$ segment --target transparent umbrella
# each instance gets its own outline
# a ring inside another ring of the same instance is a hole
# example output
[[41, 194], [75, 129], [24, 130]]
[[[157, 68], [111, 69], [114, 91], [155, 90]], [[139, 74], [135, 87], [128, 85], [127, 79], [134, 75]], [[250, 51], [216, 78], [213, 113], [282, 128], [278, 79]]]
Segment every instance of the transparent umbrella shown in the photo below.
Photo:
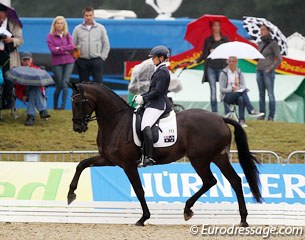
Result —
[[20, 67], [15, 67], [10, 69], [6, 74], [7, 79], [11, 81], [19, 83], [20, 85], [35, 86], [44, 86], [54, 84], [54, 81], [47, 71], [37, 68], [30, 67], [24, 66], [18, 66]]

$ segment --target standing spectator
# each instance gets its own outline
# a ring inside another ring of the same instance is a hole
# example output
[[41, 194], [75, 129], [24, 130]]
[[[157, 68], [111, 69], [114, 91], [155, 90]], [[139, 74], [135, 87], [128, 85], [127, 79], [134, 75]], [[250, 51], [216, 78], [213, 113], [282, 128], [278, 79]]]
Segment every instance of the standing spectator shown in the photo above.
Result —
[[0, 65], [2, 68], [4, 79], [3, 99], [2, 108], [7, 109], [13, 108], [12, 103], [13, 105], [12, 98], [12, 94], [14, 83], [6, 79], [5, 74], [9, 69], [16, 66], [20, 66], [20, 57], [18, 51], [18, 47], [23, 44], [22, 29], [22, 25], [15, 11], [0, 3], [0, 32], [1, 36], [0, 41]]
[[[54, 18], [51, 27], [50, 32], [47, 37], [47, 43], [50, 50], [51, 51], [52, 63], [56, 87], [54, 94], [54, 109], [62, 110], [65, 109], [67, 99], [68, 91], [68, 82], [70, 81], [70, 77], [74, 67], [74, 59], [72, 55], [72, 52], [74, 48], [74, 44], [71, 36], [68, 30], [67, 22], [63, 16], [58, 16]], [[62, 106], [58, 107], [58, 103], [59, 95], [62, 90], [62, 100], [61, 105]]]
[[247, 92], [250, 91], [246, 87], [244, 77], [241, 71], [237, 66], [238, 61], [236, 57], [229, 57], [228, 61], [228, 65], [220, 74], [219, 81], [221, 97], [221, 100], [228, 104], [237, 104], [239, 108], [239, 123], [244, 127], [248, 127], [245, 123], [245, 110], [246, 108], [250, 116], [255, 117], [260, 117], [264, 115], [264, 113], [260, 113], [255, 110], [249, 99]]
[[[35, 113], [36, 109], [38, 110], [41, 118], [44, 119], [51, 117], [48, 113], [47, 110], [45, 98], [45, 94], [44, 87], [34, 86], [27, 86], [16, 84], [16, 96], [23, 101], [28, 102], [27, 111], [27, 118], [25, 124], [27, 126], [31, 126], [34, 124], [35, 120]], [[24, 66], [35, 68], [39, 68], [40, 67], [34, 65], [33, 63], [32, 54], [29, 52], [25, 52], [22, 54], [22, 58], [21, 65]]]
[[98, 23], [94, 19], [94, 9], [91, 7], [86, 7], [82, 12], [84, 20], [83, 23], [76, 26], [72, 34], [75, 45], [79, 48], [81, 53], [79, 58], [77, 59], [76, 64], [79, 74], [80, 82], [88, 82], [89, 80], [90, 74], [92, 74], [93, 80], [96, 82], [102, 82], [103, 78], [103, 63], [107, 58], [110, 50], [110, 46], [106, 30], [104, 26]]
[[[273, 40], [270, 34], [270, 29], [265, 25], [260, 26], [261, 41], [258, 45], [259, 50], [266, 59], [259, 59], [257, 66], [257, 81], [259, 92], [259, 100], [260, 112], [266, 113], [265, 93], [267, 89], [269, 100], [269, 110], [268, 121], [273, 121], [274, 120], [276, 104], [274, 90], [275, 70], [280, 63], [282, 59], [280, 52], [280, 48], [277, 43], [277, 42]], [[260, 120], [264, 120], [264, 117], [259, 117]]]
[[218, 21], [213, 21], [210, 26], [211, 26], [212, 35], [206, 38], [203, 47], [203, 51], [201, 55], [195, 62], [200, 62], [204, 59], [204, 73], [202, 82], [207, 81], [209, 82], [211, 94], [210, 96], [211, 108], [212, 112], [218, 112], [217, 102], [217, 98], [216, 96], [217, 92], [216, 87], [216, 83], [219, 79], [220, 72], [227, 66], [226, 60], [222, 59], [214, 59], [212, 60], [207, 58], [212, 51], [218, 46], [224, 43], [228, 42], [228, 37], [221, 35], [221, 23]]

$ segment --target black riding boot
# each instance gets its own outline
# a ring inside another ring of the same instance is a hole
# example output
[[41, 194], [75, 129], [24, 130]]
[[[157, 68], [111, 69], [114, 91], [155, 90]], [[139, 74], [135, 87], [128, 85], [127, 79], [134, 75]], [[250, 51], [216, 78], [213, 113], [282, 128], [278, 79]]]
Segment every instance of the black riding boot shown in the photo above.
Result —
[[152, 132], [150, 127], [145, 127], [143, 131], [144, 145], [144, 157], [142, 165], [142, 167], [145, 167], [150, 165], [154, 165], [156, 162], [152, 159], [153, 147], [153, 139]]

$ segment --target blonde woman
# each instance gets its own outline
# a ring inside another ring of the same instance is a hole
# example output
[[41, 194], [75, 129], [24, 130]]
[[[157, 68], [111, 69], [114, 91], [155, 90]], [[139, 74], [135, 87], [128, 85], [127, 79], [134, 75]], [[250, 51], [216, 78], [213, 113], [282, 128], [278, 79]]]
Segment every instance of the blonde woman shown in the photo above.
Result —
[[[71, 36], [68, 30], [67, 22], [63, 16], [58, 16], [53, 20], [50, 32], [47, 37], [47, 43], [49, 48], [51, 52], [52, 63], [55, 81], [56, 85], [56, 89], [54, 93], [54, 109], [61, 110], [65, 109], [66, 102], [68, 93], [68, 87], [67, 82], [69, 82], [71, 74], [73, 70], [75, 61], [72, 55], [72, 52], [74, 48], [74, 44]], [[59, 96], [62, 90], [62, 101], [60, 107], [58, 107]]]

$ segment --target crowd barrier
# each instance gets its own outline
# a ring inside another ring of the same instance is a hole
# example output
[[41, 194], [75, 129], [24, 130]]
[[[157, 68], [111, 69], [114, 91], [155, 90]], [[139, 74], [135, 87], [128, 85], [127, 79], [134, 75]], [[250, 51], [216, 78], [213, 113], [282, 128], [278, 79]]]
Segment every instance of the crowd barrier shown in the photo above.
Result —
[[[83, 151], [0, 151], [0, 161], [30, 161], [37, 162], [41, 161], [50, 162], [78, 162], [82, 160], [93, 156], [98, 154], [98, 150], [87, 150]], [[305, 163], [305, 151], [298, 150], [290, 153], [287, 159], [282, 157], [273, 151], [267, 150], [250, 150], [257, 158], [260, 162], [265, 163], [275, 163], [279, 164], [292, 163]], [[230, 150], [230, 162], [238, 162], [237, 150]], [[188, 158], [182, 158], [179, 162], [186, 162]]]

